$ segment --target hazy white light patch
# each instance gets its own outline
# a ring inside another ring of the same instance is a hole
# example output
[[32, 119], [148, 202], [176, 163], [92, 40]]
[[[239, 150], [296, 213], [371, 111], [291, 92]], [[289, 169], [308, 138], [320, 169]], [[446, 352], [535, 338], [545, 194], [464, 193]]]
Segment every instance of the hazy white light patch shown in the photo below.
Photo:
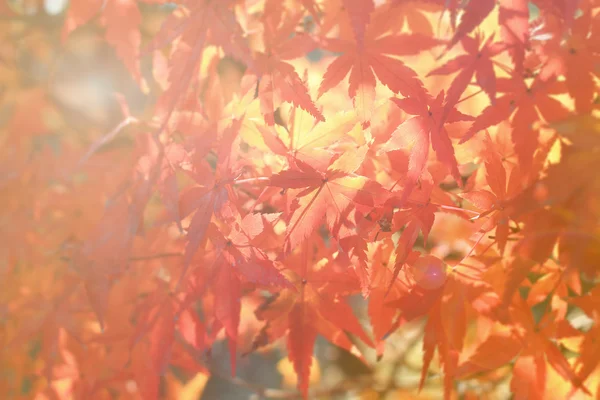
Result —
[[66, 8], [68, 4], [69, 0], [44, 0], [44, 9], [47, 14], [52, 15], [57, 15], [63, 12]]
[[55, 94], [56, 98], [73, 110], [77, 110], [88, 118], [99, 123], [105, 121], [109, 118], [108, 111], [110, 105], [114, 100], [114, 83], [109, 76], [100, 71], [91, 71], [88, 73], [67, 77], [55, 84]]

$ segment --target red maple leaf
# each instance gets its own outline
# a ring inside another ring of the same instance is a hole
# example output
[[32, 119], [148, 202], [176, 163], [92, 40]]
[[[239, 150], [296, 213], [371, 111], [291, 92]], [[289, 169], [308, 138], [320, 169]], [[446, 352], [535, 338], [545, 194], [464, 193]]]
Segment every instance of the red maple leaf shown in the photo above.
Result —
[[265, 44], [264, 52], [257, 52], [255, 56], [256, 60], [254, 68], [258, 77], [257, 90], [262, 112], [268, 125], [274, 125], [274, 111], [284, 102], [289, 102], [307, 111], [317, 119], [324, 122], [324, 117], [312, 101], [305, 83], [300, 79], [293, 66], [285, 61], [305, 56], [317, 45], [309, 35], [296, 31], [296, 27], [304, 15], [300, 11], [290, 15], [284, 13], [284, 9], [273, 3], [268, 3], [265, 7], [263, 40]]
[[372, 194], [362, 189], [369, 180], [364, 177], [354, 174], [363, 161], [366, 153], [366, 147], [362, 146], [355, 152], [348, 152], [341, 155], [330, 164], [326, 171], [319, 171], [299, 160], [296, 163], [297, 168], [283, 171], [271, 177], [271, 185], [292, 190], [288, 195], [293, 196], [292, 213], [288, 223], [284, 251], [289, 251], [296, 247], [309, 237], [325, 219], [327, 227], [334, 235], [343, 223], [343, 216], [347, 207], [358, 207], [368, 211], [373, 205]]
[[187, 229], [187, 242], [184, 255], [184, 269], [181, 277], [183, 278], [197, 250], [205, 239], [207, 230], [214, 214], [223, 220], [229, 220], [234, 217], [233, 210], [236, 205], [230, 201], [236, 198], [233, 192], [232, 186], [236, 178], [240, 175], [238, 167], [231, 158], [231, 149], [236, 138], [241, 123], [238, 119], [225, 129], [219, 143], [217, 155], [218, 163], [214, 172], [208, 163], [204, 158], [210, 149], [205, 143], [204, 148], [200, 148], [197, 157], [197, 161], [192, 170], [187, 171], [197, 184], [184, 191], [179, 198], [179, 214], [182, 219], [194, 212], [194, 214]]
[[272, 298], [268, 299], [256, 312], [258, 318], [267, 322], [258, 338], [262, 338], [254, 346], [265, 345], [287, 334], [287, 343], [288, 355], [298, 376], [298, 387], [304, 396], [307, 397], [308, 381], [312, 360], [313, 349], [317, 334], [320, 334], [336, 345], [350, 351], [353, 345], [346, 334], [355, 335], [367, 344], [372, 345], [371, 340], [362, 329], [351, 308], [345, 300], [345, 296], [358, 291], [357, 278], [346, 271], [335, 270], [333, 264], [322, 265], [321, 256], [327, 257], [327, 250], [317, 240], [306, 242], [295, 249], [294, 253], [283, 262], [289, 268], [288, 274], [295, 287], [291, 289], [285, 289]]
[[600, 59], [599, 33], [593, 26], [593, 19], [592, 10], [586, 7], [580, 16], [574, 20], [567, 32], [566, 38], [553, 34], [557, 27], [550, 25], [551, 29], [543, 27], [537, 31], [538, 35], [547, 35], [550, 40], [543, 41], [538, 50], [543, 63], [540, 73], [541, 79], [549, 79], [561, 76], [565, 76], [565, 84], [568, 92], [575, 101], [576, 110], [581, 113], [590, 112], [595, 95], [594, 76], [598, 76], [596, 66]]
[[398, 206], [402, 205], [407, 199], [424, 170], [428, 157], [430, 144], [440, 161], [449, 168], [452, 175], [458, 183], [462, 183], [452, 144], [444, 125], [448, 123], [473, 120], [470, 116], [463, 114], [454, 108], [446, 110], [443, 104], [444, 95], [443, 90], [436, 98], [426, 102], [413, 98], [398, 99], [393, 97], [392, 101], [408, 114], [413, 116], [398, 126], [390, 138], [379, 151], [380, 153], [398, 150], [411, 146], [408, 170], [404, 191]]
[[351, 113], [341, 113], [329, 118], [326, 123], [320, 122], [314, 117], [302, 109], [292, 108], [287, 119], [287, 123], [284, 131], [279, 131], [275, 128], [264, 126], [257, 126], [265, 143], [274, 153], [287, 158], [290, 165], [294, 165], [297, 159], [319, 170], [327, 169], [332, 159], [337, 154], [336, 147], [345, 142], [352, 142], [347, 135], [357, 124], [357, 118]]
[[490, 136], [486, 133], [484, 142], [485, 146], [483, 154], [486, 171], [486, 180], [492, 192], [484, 189], [467, 192], [460, 195], [476, 206], [482, 213], [473, 220], [489, 216], [489, 218], [479, 230], [484, 234], [495, 228], [496, 229], [495, 238], [501, 254], [503, 254], [508, 239], [509, 231], [509, 222], [514, 215], [514, 208], [509, 206], [511, 201], [522, 191], [521, 182], [522, 177], [519, 173], [517, 168], [513, 169], [511, 174], [509, 184], [507, 189], [507, 173], [501, 159], [500, 155], [496, 150]]
[[555, 80], [546, 81], [537, 76], [529, 86], [523, 78], [514, 76], [510, 78], [498, 78], [497, 83], [498, 92], [505, 93], [497, 100], [496, 104], [491, 105], [484, 109], [461, 139], [460, 143], [464, 143], [477, 133], [512, 117], [511, 121], [512, 131], [512, 138], [519, 161], [525, 170], [531, 167], [533, 160], [533, 155], [538, 146], [538, 131], [535, 125], [542, 117], [547, 123], [564, 119], [569, 115], [568, 109], [559, 101], [552, 97], [553, 94], [563, 93], [564, 86]]
[[452, 47], [478, 26], [496, 6], [495, 0], [481, 0], [469, 4], [465, 9], [458, 26], [451, 40], [448, 45], [448, 48]]
[[[528, 387], [536, 387], [536, 396], [543, 397], [543, 386], [539, 387], [535, 386], [541, 376], [545, 376], [545, 362], [547, 361], [554, 370], [566, 380], [570, 381], [573, 386], [589, 395], [589, 390], [585, 387], [557, 345], [554, 340], [564, 335], [568, 336], [578, 333], [571, 327], [566, 327], [561, 332], [559, 328], [565, 320], [557, 320], [553, 312], [544, 314], [543, 319], [536, 323], [531, 310], [523, 299], [517, 299], [511, 309], [511, 316], [515, 319], [512, 332], [493, 333], [481, 343], [472, 356], [458, 367], [458, 374], [463, 376], [478, 372], [493, 370], [517, 358], [518, 367], [513, 376], [511, 386], [516, 393], [526, 391]], [[523, 371], [524, 365], [531, 365], [535, 366], [534, 373]], [[497, 352], [498, 347], [502, 347], [505, 351]]]
[[447, 107], [454, 107], [458, 102], [462, 94], [469, 84], [474, 75], [477, 83], [481, 88], [489, 97], [493, 105], [496, 97], [496, 76], [492, 57], [498, 55], [505, 49], [506, 45], [501, 42], [493, 42], [493, 36], [490, 36], [481, 46], [482, 36], [477, 34], [476, 38], [465, 37], [461, 40], [461, 44], [468, 54], [459, 56], [449, 61], [445, 64], [431, 71], [427, 76], [436, 75], [447, 75], [459, 72], [448, 89], [445, 101]]
[[159, 99], [157, 108], [163, 115], [163, 124], [166, 124], [181, 98], [183, 98], [190, 88], [195, 86], [199, 69], [202, 62], [206, 46], [210, 44], [220, 46], [228, 54], [251, 66], [253, 62], [243, 36], [243, 31], [232, 12], [233, 0], [214, 1], [208, 0], [184, 0], [179, 5], [165, 20], [160, 30], [149, 46], [149, 50], [159, 49], [175, 41], [171, 53], [168, 74], [169, 86]]
[[417, 101], [425, 102], [429, 97], [415, 71], [394, 57], [398, 56], [413, 55], [441, 44], [439, 40], [427, 36], [416, 34], [391, 34], [380, 28], [387, 29], [385, 24], [379, 24], [377, 18], [384, 18], [378, 14], [367, 27], [363, 41], [354, 40], [340, 39], [326, 39], [322, 45], [328, 50], [343, 53], [329, 65], [319, 88], [319, 97], [336, 86], [350, 73], [348, 93], [353, 100], [363, 122], [367, 122], [372, 108], [375, 94], [376, 78], [394, 92], [413, 98]]
[[525, 55], [530, 46], [529, 5], [530, 2], [526, 0], [500, 0], [499, 4], [500, 6], [499, 14], [500, 34], [503, 42], [506, 46], [511, 57], [514, 63], [515, 71], [522, 72], [524, 67]]
[[458, 356], [462, 350], [468, 322], [468, 310], [473, 309], [482, 314], [492, 317], [493, 309], [499, 304], [499, 299], [489, 284], [482, 280], [482, 268], [460, 264], [450, 268], [438, 258], [426, 255], [412, 261], [405, 272], [408, 290], [396, 300], [387, 304], [400, 309], [400, 317], [395, 324], [399, 325], [426, 315], [428, 316], [423, 342], [423, 364], [420, 387], [424, 384], [429, 366], [437, 348], [444, 371], [444, 394], [448, 397], [457, 372]]

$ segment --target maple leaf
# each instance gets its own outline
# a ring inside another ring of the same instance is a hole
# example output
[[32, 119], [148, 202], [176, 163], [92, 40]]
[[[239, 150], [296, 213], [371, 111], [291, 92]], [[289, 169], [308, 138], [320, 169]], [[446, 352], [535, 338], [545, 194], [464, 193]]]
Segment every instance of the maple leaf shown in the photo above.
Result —
[[406, 286], [403, 280], [394, 278], [392, 270], [388, 268], [388, 263], [390, 263], [394, 249], [394, 244], [390, 237], [383, 240], [375, 242], [369, 248], [371, 271], [370, 281], [371, 285], [369, 296], [368, 312], [373, 332], [378, 358], [383, 357], [384, 347], [384, 342], [388, 335], [396, 329], [395, 318], [398, 310], [385, 305], [404, 294], [406, 290]]
[[[129, 376], [133, 375], [141, 393], [146, 397], [151, 399], [158, 398], [159, 388], [161, 379], [166, 373], [174, 353], [178, 314], [180, 310], [178, 299], [168, 293], [165, 282], [159, 282], [158, 286], [153, 284], [153, 290], [130, 310], [131, 314], [123, 313], [113, 316], [107, 335], [100, 339], [118, 346], [119, 351], [123, 352], [128, 364], [132, 364], [126, 372]], [[131, 281], [131, 286], [123, 286], [120, 290], [131, 291], [132, 287], [139, 286], [139, 282]], [[123, 317], [128, 318], [135, 317], [136, 324], [126, 323]], [[121, 346], [119, 338], [127, 338]]]
[[124, 1], [123, 0], [117, 1], [107, 1], [103, 14], [106, 19], [106, 30], [105, 35], [107, 42], [114, 46], [117, 54], [124, 62], [125, 66], [131, 71], [134, 78], [139, 82], [142, 80], [140, 69], [140, 63], [139, 59], [140, 55], [141, 36], [140, 29], [142, 18], [138, 7], [138, 3], [134, 0]]
[[413, 98], [398, 99], [393, 97], [392, 101], [408, 114], [413, 116], [398, 126], [388, 141], [379, 149], [379, 153], [399, 150], [407, 146], [411, 146], [407, 179], [399, 206], [404, 203], [414, 188], [425, 167], [429, 152], [430, 144], [440, 161], [449, 168], [452, 175], [459, 184], [462, 182], [452, 144], [444, 125], [448, 123], [472, 120], [472, 117], [465, 115], [453, 108], [446, 112], [443, 106], [444, 93], [442, 92], [434, 99], [425, 103]]
[[600, 303], [598, 295], [600, 291], [597, 286], [589, 292], [582, 296], [572, 299], [571, 303], [582, 309], [586, 315], [593, 317], [594, 324], [589, 332], [583, 339], [580, 350], [582, 357], [577, 360], [575, 367], [578, 381], [585, 382], [598, 366], [600, 351], [600, 343], [597, 338], [598, 338], [599, 325], [596, 323], [600, 314]]
[[476, 38], [464, 37], [461, 41], [462, 47], [466, 50], [468, 54], [459, 56], [449, 61], [445, 64], [431, 71], [427, 76], [436, 75], [446, 75], [459, 72], [448, 89], [445, 101], [447, 107], [454, 107], [458, 102], [460, 97], [471, 81], [474, 75], [477, 83], [488, 96], [492, 104], [494, 104], [496, 95], [496, 76], [492, 59], [495, 56], [499, 54], [505, 49], [506, 45], [501, 42], [493, 42], [493, 36], [490, 36], [481, 46], [482, 36], [477, 34]]
[[[547, 297], [556, 295], [561, 298], [565, 298], [569, 297], [569, 291], [578, 295], [581, 295], [582, 290], [580, 277], [576, 269], [570, 268], [563, 270], [560, 267], [549, 262], [544, 264], [545, 274], [532, 285], [527, 297], [527, 303], [532, 307], [539, 303], [545, 301]], [[557, 300], [556, 305], [553, 309], [560, 310], [558, 317], [565, 318], [567, 302], [561, 304]]]
[[342, 54], [329, 65], [323, 77], [319, 90], [319, 97], [336, 86], [350, 73], [348, 94], [353, 100], [363, 122], [368, 122], [374, 100], [376, 83], [375, 75], [385, 85], [394, 92], [419, 101], [426, 102], [429, 97], [415, 71], [394, 56], [413, 55], [441, 44], [439, 40], [422, 35], [414, 34], [388, 34], [379, 30], [376, 18], [369, 25], [361, 42], [338, 39], [328, 39], [323, 43], [326, 49]]
[[367, 255], [367, 243], [365, 239], [358, 235], [351, 235], [347, 236], [342, 236], [339, 241], [340, 251], [337, 259], [339, 260], [342, 265], [353, 265], [360, 282], [362, 294], [366, 298], [368, 297], [370, 289], [370, 273]]
[[232, 13], [233, 0], [216, 1], [206, 0], [183, 0], [179, 5], [164, 21], [160, 30], [148, 46], [148, 50], [159, 49], [175, 41], [171, 51], [171, 61], [169, 65], [168, 76], [169, 86], [159, 99], [157, 109], [163, 114], [163, 125], [166, 124], [180, 100], [196, 82], [197, 73], [203, 61], [204, 51], [209, 44], [214, 44], [222, 48], [226, 53], [248, 65], [252, 66], [252, 60], [243, 36], [243, 30]]
[[400, 298], [388, 303], [387, 306], [400, 308], [401, 313], [396, 325], [427, 315], [428, 316], [423, 345], [423, 364], [420, 387], [424, 384], [427, 371], [437, 347], [444, 370], [444, 387], [445, 397], [449, 395], [452, 383], [459, 371], [457, 358], [462, 349], [467, 327], [467, 310], [468, 306], [485, 315], [492, 316], [491, 310], [499, 304], [499, 299], [489, 284], [482, 280], [483, 267], [459, 264], [450, 269], [441, 260], [429, 255], [410, 260], [404, 278], [407, 282], [407, 286]]
[[581, 4], [583, 0], [534, 0], [533, 3], [542, 11], [558, 17], [562, 20], [567, 28], [568, 28], [575, 18], [578, 8], [580, 9]]
[[95, 226], [90, 235], [75, 255], [73, 261], [75, 270], [80, 274], [87, 292], [91, 306], [98, 319], [102, 330], [104, 326], [104, 319], [112, 281], [126, 269], [128, 259], [135, 236], [141, 231], [141, 223], [145, 208], [150, 199], [153, 186], [158, 180], [163, 159], [163, 154], [159, 151], [152, 151], [139, 159], [134, 170], [135, 184], [131, 189], [115, 195], [109, 203], [99, 224]]
[[267, 321], [262, 333], [266, 338], [266, 342], [270, 343], [287, 333], [287, 343], [288, 355], [298, 376], [298, 387], [304, 397], [307, 397], [308, 385], [313, 349], [317, 333], [322, 335], [336, 345], [350, 351], [353, 345], [346, 335], [340, 335], [340, 331], [355, 335], [367, 344], [372, 345], [371, 341], [362, 329], [351, 308], [344, 299], [345, 295], [357, 290], [356, 279], [348, 276], [347, 272], [334, 271], [329, 263], [324, 264], [318, 260], [319, 250], [312, 252], [312, 246], [319, 247], [319, 243], [306, 241], [283, 262], [289, 267], [289, 276], [295, 287], [291, 289], [285, 289], [267, 301], [255, 311], [258, 318]]
[[169, 363], [171, 348], [174, 342], [175, 332], [175, 311], [172, 303], [167, 300], [150, 313], [149, 320], [153, 321], [149, 334], [150, 346], [149, 350], [154, 370], [157, 375], [163, 375]]
[[305, 83], [300, 79], [293, 66], [285, 61], [304, 56], [315, 48], [316, 42], [308, 35], [295, 32], [296, 26], [304, 14], [298, 12], [284, 19], [283, 8], [274, 6], [277, 3], [266, 3], [265, 8], [265, 17], [263, 39], [265, 43], [265, 51], [257, 53], [254, 68], [258, 77], [257, 90], [261, 106], [261, 110], [268, 125], [275, 125], [274, 114], [282, 102], [289, 102], [307, 111], [317, 119], [324, 122], [324, 117], [312, 101]]
[[214, 228], [209, 236], [218, 253], [212, 269], [215, 297], [215, 316], [225, 329], [229, 342], [232, 376], [235, 376], [236, 366], [236, 355], [238, 331], [240, 320], [242, 289], [243, 280], [265, 286], [273, 286], [285, 288], [292, 288], [291, 284], [265, 255], [260, 249], [254, 246], [255, 240], [264, 230], [266, 225], [270, 223], [267, 218], [259, 214], [248, 214], [242, 220], [237, 215], [233, 227], [227, 238]]
[[233, 229], [226, 238], [220, 232], [216, 231], [211, 233], [210, 238], [225, 261], [229, 264], [243, 277], [251, 282], [263, 285], [272, 285], [284, 287], [290, 287], [289, 283], [274, 265], [257, 246], [257, 241], [260, 236], [277, 215], [248, 214], [241, 221], [238, 216], [233, 224]]
[[349, 15], [354, 31], [356, 42], [359, 47], [363, 45], [366, 28], [369, 23], [370, 18], [370, 14], [374, 11], [375, 7], [373, 0], [343, 0], [343, 3]]
[[299, 378], [298, 383], [298, 387], [305, 397], [307, 397], [308, 385], [308, 378], [310, 375], [310, 369], [312, 361], [312, 352], [318, 331], [310, 321], [317, 319], [313, 308], [306, 307], [304, 304], [295, 304], [289, 314], [289, 332], [287, 340], [287, 346], [289, 353], [289, 357]]
[[183, 218], [192, 212], [196, 211], [190, 222], [188, 229], [188, 245], [187, 243], [184, 259], [184, 264], [189, 265], [196, 251], [205, 237], [213, 213], [220, 213], [227, 203], [229, 195], [227, 186], [222, 184], [220, 181], [211, 177], [207, 181], [205, 177], [201, 182], [202, 186], [193, 187], [181, 194], [180, 201], [180, 214]]
[[172, 143], [166, 147], [164, 159], [161, 168], [161, 172], [158, 181], [159, 189], [169, 218], [176, 223], [180, 231], [183, 232], [183, 228], [181, 224], [181, 218], [179, 212], [179, 189], [176, 177], [176, 173], [174, 165], [181, 165], [188, 161], [188, 155], [182, 147], [176, 144]]
[[[73, 315], [69, 313], [67, 299], [77, 293], [81, 287], [75, 276], [65, 276], [62, 283], [53, 283], [50, 276], [41, 270], [35, 277], [35, 281], [44, 280], [47, 287], [45, 295], [52, 295], [52, 301], [46, 300], [39, 295], [42, 293], [30, 293], [19, 301], [19, 309], [24, 317], [12, 320], [16, 328], [12, 332], [2, 335], [3, 351], [8, 351], [19, 348], [32, 341], [39, 341], [41, 351], [37, 359], [44, 361], [45, 366], [41, 368], [39, 374], [49, 381], [53, 379], [53, 370], [60, 361], [62, 355], [56, 353], [56, 349], [60, 348], [59, 336], [61, 331], [76, 334], [74, 330], [77, 322]], [[34, 288], [37, 283], [31, 279], [30, 285]], [[85, 301], [85, 297], [75, 296], [81, 301]]]
[[94, 0], [90, 2], [74, 2], [69, 5], [65, 23], [63, 27], [62, 36], [64, 40], [78, 27], [88, 22], [96, 15], [101, 12], [104, 21], [106, 41], [114, 47], [117, 53], [138, 83], [141, 83], [142, 78], [140, 70], [140, 55], [141, 35], [139, 30], [142, 20], [142, 16], [139, 10], [137, 0], [109, 0], [104, 2], [100, 0]]
[[515, 66], [515, 72], [522, 72], [524, 67], [525, 57], [526, 52], [530, 45], [529, 12], [529, 1], [525, 0], [500, 0], [499, 18], [500, 30], [502, 41], [506, 46]]
[[340, 226], [343, 213], [347, 207], [359, 207], [367, 210], [374, 204], [371, 194], [362, 189], [368, 181], [365, 177], [352, 174], [359, 168], [363, 161], [366, 153], [366, 147], [362, 146], [356, 153], [345, 153], [331, 163], [325, 172], [317, 171], [307, 164], [298, 160], [296, 163], [297, 169], [286, 170], [272, 176], [270, 181], [271, 185], [287, 189], [295, 189], [295, 201], [293, 205], [293, 212], [289, 221], [286, 237], [285, 251], [289, 251], [305, 241], [324, 219], [329, 230], [334, 234]]
[[[537, 399], [541, 400], [545, 398], [545, 384], [547, 377], [547, 371], [546, 362], [543, 357], [529, 355], [527, 356], [520, 356], [515, 362], [513, 368], [513, 377], [511, 380], [510, 389], [516, 398], [524, 398]], [[499, 340], [496, 344], [500, 345]]]
[[584, 113], [590, 111], [595, 94], [594, 77], [597, 73], [595, 68], [600, 56], [600, 47], [598, 47], [598, 32], [593, 27], [593, 20], [592, 11], [586, 6], [581, 16], [575, 19], [565, 40], [558, 35], [553, 35], [549, 30], [542, 27], [538, 34], [550, 34], [550, 39], [542, 43], [538, 51], [544, 63], [541, 68], [540, 75], [542, 79], [550, 79], [554, 77], [564, 76], [567, 91], [575, 101], [575, 106], [578, 112]]
[[[540, 239], [544, 241], [553, 240], [559, 243], [559, 259], [561, 264], [578, 269], [590, 277], [596, 274], [594, 266], [600, 255], [598, 251], [598, 237], [594, 222], [593, 211], [584, 205], [597, 195], [598, 186], [594, 174], [598, 167], [598, 158], [595, 154], [599, 147], [598, 138], [598, 127], [596, 118], [589, 115], [578, 115], [551, 126], [571, 143], [561, 149], [561, 162], [548, 167], [546, 177], [538, 182], [538, 191], [534, 191], [531, 196], [538, 201], [538, 208], [546, 203], [560, 204], [560, 212], [551, 207], [549, 218], [541, 213], [531, 214], [532, 234], [529, 238], [532, 244]], [[542, 232], [543, 227], [548, 227], [548, 221], [552, 221], [551, 232]], [[538, 221], [542, 223], [536, 233], [533, 228]]]
[[[237, 167], [231, 159], [231, 148], [237, 136], [242, 121], [238, 120], [223, 130], [217, 155], [218, 161], [216, 175], [205, 160], [201, 158], [193, 170], [188, 171], [192, 178], [196, 181], [197, 185], [189, 188], [180, 195], [179, 202], [179, 214], [182, 219], [194, 212], [187, 229], [187, 242], [184, 254], [184, 269], [181, 276], [183, 278], [196, 252], [204, 240], [213, 215], [225, 220], [232, 218], [234, 205], [229, 200], [235, 198], [232, 188], [232, 184], [238, 176]], [[202, 149], [197, 156], [203, 157], [209, 149]]]
[[400, 271], [406, 263], [412, 263], [409, 259], [414, 256], [413, 249], [420, 232], [423, 236], [423, 240], [424, 246], [427, 241], [429, 233], [433, 225], [435, 218], [435, 214], [439, 209], [437, 205], [431, 203], [431, 196], [434, 185], [433, 179], [428, 172], [423, 174], [423, 178], [420, 182], [420, 185], [412, 191], [405, 204], [403, 199], [404, 195], [403, 191], [399, 196], [392, 192], [384, 205], [385, 208], [398, 207], [402, 209], [393, 212], [392, 223], [389, 230], [393, 231], [402, 229], [395, 251], [395, 263], [393, 269], [393, 277], [392, 282], [397, 278]]
[[400, 319], [398, 319], [397, 326], [405, 322], [411, 321], [417, 318], [425, 316], [437, 303], [443, 291], [443, 285], [432, 289], [427, 289], [420, 285], [413, 284], [412, 286], [408, 286], [406, 291], [401, 296], [399, 299], [389, 302], [386, 305], [400, 310]]
[[[561, 163], [561, 167], [554, 165], [548, 168], [546, 178], [536, 182], [517, 199], [522, 205], [527, 205], [527, 213], [520, 218], [524, 223], [523, 235], [524, 239], [518, 243], [517, 249], [521, 256], [529, 258], [538, 262], [543, 262], [551, 256], [556, 242], [560, 244], [558, 253], [561, 263], [570, 267], [576, 267], [584, 271], [592, 271], [591, 265], [598, 256], [596, 249], [597, 238], [590, 222], [590, 215], [588, 210], [584, 205], [596, 186], [588, 183], [587, 179], [590, 169], [596, 162], [596, 158], [576, 145], [565, 147], [564, 156]], [[554, 186], [560, 176], [564, 177], [566, 172], [569, 177], [560, 191]], [[560, 211], [553, 207], [544, 207], [548, 203], [561, 204]], [[595, 148], [591, 141], [586, 141], [590, 149]]]
[[522, 348], [522, 355], [531, 355], [537, 358], [545, 357], [550, 366], [562, 377], [573, 385], [573, 387], [583, 391], [584, 393], [589, 394], [589, 390], [584, 385], [582, 380], [577, 376], [569, 362], [560, 350], [555, 341], [561, 335], [561, 331], [558, 329], [562, 320], [558, 319], [555, 312], [545, 313], [540, 321], [536, 323], [533, 318], [532, 311], [522, 299], [514, 300], [511, 315], [518, 330], [517, 338]]
[[513, 169], [507, 186], [507, 173], [503, 165], [502, 160], [487, 132], [484, 139], [485, 148], [483, 154], [486, 171], [486, 181], [493, 192], [483, 189], [460, 194], [460, 196], [473, 204], [483, 212], [471, 220], [476, 220], [485, 217], [489, 215], [490, 217], [479, 230], [484, 233], [496, 228], [495, 239], [501, 254], [503, 255], [508, 238], [509, 232], [509, 221], [516, 216], [516, 211], [514, 207], [510, 207], [511, 203], [522, 190], [520, 183], [522, 178], [517, 168]]
[[478, 26], [491, 12], [495, 7], [497, 3], [493, 0], [481, 0], [474, 2], [469, 2], [463, 13], [458, 26], [451, 40], [448, 44], [448, 48], [452, 47]]
[[[457, 373], [458, 376], [467, 376], [476, 372], [494, 370], [508, 363], [517, 357], [521, 351], [523, 346], [518, 337], [512, 332], [503, 331], [491, 334], [481, 342], [472, 355], [458, 366]], [[503, 349], [503, 351], [498, 351], [498, 349]]]
[[299, 160], [319, 170], [326, 170], [336, 153], [336, 148], [341, 142], [348, 141], [347, 134], [353, 130], [358, 122], [352, 113], [340, 113], [328, 118], [326, 123], [320, 122], [314, 117], [302, 109], [293, 108], [290, 112], [286, 128], [282, 129], [276, 128], [274, 133], [272, 128], [261, 126], [257, 127], [267, 145], [274, 153], [287, 158], [290, 165], [294, 164], [295, 160]]
[[524, 169], [530, 168], [533, 160], [533, 155], [538, 146], [538, 138], [539, 134], [534, 125], [542, 118], [547, 122], [554, 122], [565, 118], [570, 114], [567, 108], [550, 95], [563, 92], [563, 86], [554, 80], [545, 81], [537, 77], [529, 86], [523, 79], [516, 77], [510, 78], [498, 78], [497, 83], [498, 92], [506, 93], [498, 98], [495, 104], [484, 109], [461, 139], [460, 143], [464, 143], [477, 133], [512, 117], [511, 121], [512, 131], [512, 138], [518, 158]]
[[195, 311], [187, 309], [181, 312], [177, 321], [177, 330], [181, 335], [184, 340], [198, 350], [204, 349], [206, 340], [206, 328]]

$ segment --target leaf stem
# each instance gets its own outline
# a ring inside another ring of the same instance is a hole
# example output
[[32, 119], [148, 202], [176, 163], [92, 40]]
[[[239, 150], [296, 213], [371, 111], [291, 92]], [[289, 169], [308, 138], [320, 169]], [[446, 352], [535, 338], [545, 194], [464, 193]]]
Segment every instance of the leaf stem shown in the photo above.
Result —
[[456, 102], [456, 104], [459, 104], [483, 92], [483, 89], [481, 89], [463, 98]]
[[267, 182], [271, 179], [268, 177], [254, 177], [256, 178], [251, 178], [236, 180], [234, 180], [234, 184], [254, 183], [263, 182]]
[[460, 211], [473, 214], [478, 216], [481, 214], [480, 213], [475, 211], [458, 207], [444, 205], [434, 204], [433, 205], [437, 206], [442, 209], [457, 211]]

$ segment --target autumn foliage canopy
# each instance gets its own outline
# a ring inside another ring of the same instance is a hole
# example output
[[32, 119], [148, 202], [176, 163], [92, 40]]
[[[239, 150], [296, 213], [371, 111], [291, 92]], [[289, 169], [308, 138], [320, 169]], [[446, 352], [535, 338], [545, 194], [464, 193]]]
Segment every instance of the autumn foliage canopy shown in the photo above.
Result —
[[[362, 398], [438, 398], [591, 399], [600, 396], [600, 218], [600, 0], [99, 0], [13, 0], [0, 3], [0, 397], [42, 399], [197, 399], [208, 382], [229, 382], [265, 398], [328, 398], [346, 391]], [[360, 376], [342, 368], [327, 384], [322, 357], [327, 347], [360, 364]], [[417, 359], [415, 379], [381, 381], [377, 372], [386, 362], [409, 374]], [[279, 365], [278, 384], [264, 384], [259, 375], [266, 364]]]

